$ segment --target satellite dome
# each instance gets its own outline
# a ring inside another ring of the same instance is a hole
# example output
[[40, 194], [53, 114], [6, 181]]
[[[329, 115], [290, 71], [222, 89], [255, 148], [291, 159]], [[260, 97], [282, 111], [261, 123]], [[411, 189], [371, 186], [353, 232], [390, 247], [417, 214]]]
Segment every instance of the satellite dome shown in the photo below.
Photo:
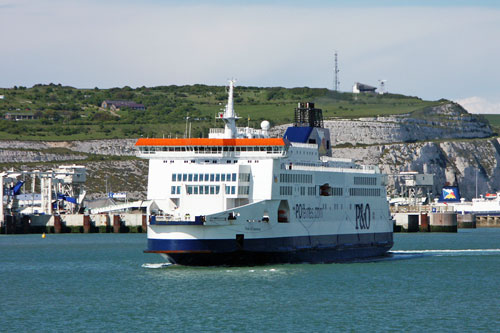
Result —
[[270, 125], [269, 121], [265, 120], [263, 121], [262, 121], [260, 125], [262, 129], [263, 130], [267, 131], [268, 129], [269, 131]]

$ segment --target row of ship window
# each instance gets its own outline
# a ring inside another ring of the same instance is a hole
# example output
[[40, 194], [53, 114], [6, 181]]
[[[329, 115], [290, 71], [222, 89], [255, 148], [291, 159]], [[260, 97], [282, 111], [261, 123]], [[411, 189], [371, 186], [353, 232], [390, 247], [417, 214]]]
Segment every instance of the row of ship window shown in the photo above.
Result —
[[376, 185], [376, 182], [377, 178], [375, 177], [354, 177], [354, 185]]
[[280, 183], [312, 183], [312, 175], [308, 174], [280, 174]]
[[245, 151], [254, 152], [283, 153], [284, 148], [280, 146], [215, 146], [185, 146], [181, 147], [140, 147], [140, 151], [143, 153], [166, 152], [184, 152], [205, 153], [209, 153], [236, 152], [247, 152]]
[[[218, 195], [220, 191], [221, 185], [187, 185], [186, 188], [186, 195]], [[248, 195], [250, 188], [249, 186], [238, 186], [238, 195]], [[225, 186], [225, 194], [230, 195], [235, 195], [237, 186]], [[181, 195], [181, 186], [171, 186], [171, 194], [177, 195]]]
[[[205, 173], [196, 174], [188, 173], [190, 174], [184, 173], [185, 174], [177, 173], [172, 173], [172, 181], [175, 182], [186, 181], [190, 182], [195, 181], [193, 182], [201, 181], [210, 182], [214, 182], [237, 181], [237, 173], [224, 173], [220, 174], [220, 173], [215, 174], [213, 173], [209, 174]], [[248, 180], [249, 178], [249, 174], [245, 174], [248, 176]], [[247, 176], [244, 177], [247, 178]], [[245, 180], [240, 180], [243, 181]]]
[[[381, 190], [377, 188], [349, 188], [349, 196], [381, 196]], [[343, 188], [334, 187], [330, 187], [326, 188], [320, 187], [320, 196], [343, 196]], [[311, 187], [307, 187], [301, 186], [299, 189], [299, 193], [301, 196], [305, 196], [307, 191], [307, 196], [316, 196], [318, 192], [316, 186]], [[293, 195], [293, 186], [280, 186], [279, 194], [285, 196], [289, 195]]]
[[[307, 195], [310, 196], [316, 196], [317, 192], [317, 188], [314, 186], [310, 187], [306, 187], [302, 186], [299, 190], [300, 191], [300, 195], [305, 196], [307, 191]], [[292, 195], [293, 193], [293, 187], [291, 186], [280, 186], [280, 195]]]
[[349, 195], [352, 196], [380, 196], [381, 194], [381, 190], [378, 188], [350, 188], [349, 191]]
[[[312, 183], [312, 175], [306, 174], [300, 174], [280, 174], [279, 179], [280, 183]], [[354, 177], [354, 185], [377, 185], [377, 177]]]

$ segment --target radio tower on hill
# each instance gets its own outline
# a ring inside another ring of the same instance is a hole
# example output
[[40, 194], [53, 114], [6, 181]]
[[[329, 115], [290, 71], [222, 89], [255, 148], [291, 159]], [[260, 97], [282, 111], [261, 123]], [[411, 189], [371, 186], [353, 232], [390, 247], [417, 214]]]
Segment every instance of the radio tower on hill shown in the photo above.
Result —
[[339, 86], [340, 84], [338, 76], [339, 71], [338, 66], [338, 55], [337, 51], [335, 51], [334, 56], [334, 66], [335, 64], [334, 73], [334, 91], [338, 91]]

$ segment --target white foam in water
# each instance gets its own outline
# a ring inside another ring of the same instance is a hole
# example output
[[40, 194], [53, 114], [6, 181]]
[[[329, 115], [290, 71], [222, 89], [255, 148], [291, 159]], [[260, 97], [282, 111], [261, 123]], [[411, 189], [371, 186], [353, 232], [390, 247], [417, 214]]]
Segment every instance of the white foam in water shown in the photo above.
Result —
[[170, 263], [145, 263], [144, 265], [143, 263], [141, 267], [145, 268], [154, 269], [158, 269], [167, 267], [173, 265]]
[[419, 254], [423, 255], [427, 254], [444, 256], [442, 255], [480, 255], [484, 254], [488, 255], [493, 254], [500, 254], [500, 249], [458, 249], [460, 250], [444, 249], [441, 250], [437, 249], [432, 250], [402, 250], [390, 251], [391, 254]]

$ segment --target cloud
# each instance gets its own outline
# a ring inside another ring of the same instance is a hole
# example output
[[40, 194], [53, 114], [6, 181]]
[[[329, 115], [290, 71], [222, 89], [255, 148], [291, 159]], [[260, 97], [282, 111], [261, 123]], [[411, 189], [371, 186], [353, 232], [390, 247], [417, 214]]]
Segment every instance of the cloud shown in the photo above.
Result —
[[500, 114], [500, 103], [492, 102], [480, 97], [475, 96], [466, 98], [455, 101], [463, 107], [470, 113], [477, 114]]

